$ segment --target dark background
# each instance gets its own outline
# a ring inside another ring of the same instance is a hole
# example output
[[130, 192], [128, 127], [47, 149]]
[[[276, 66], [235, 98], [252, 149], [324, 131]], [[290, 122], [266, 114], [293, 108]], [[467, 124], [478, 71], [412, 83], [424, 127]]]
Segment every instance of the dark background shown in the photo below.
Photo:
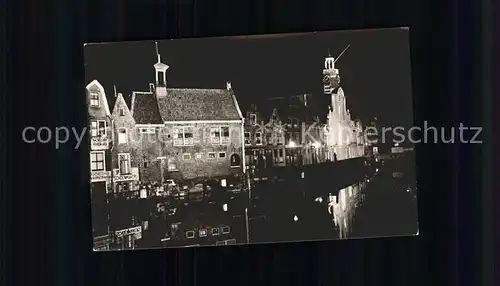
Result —
[[[226, 81], [230, 81], [242, 108], [252, 103], [267, 105], [266, 99], [274, 97], [285, 97], [307, 93], [313, 94], [307, 101], [314, 107], [316, 115], [324, 117], [328, 111], [327, 107], [331, 102], [331, 98], [323, 94], [322, 72], [324, 67], [324, 61], [330, 51], [335, 58], [349, 45], [351, 46], [335, 64], [340, 71], [341, 81], [347, 100], [347, 106], [351, 111], [351, 115], [365, 123], [377, 116], [380, 126], [393, 126], [397, 125], [410, 128], [413, 123], [409, 38], [409, 30], [396, 28], [370, 31], [313, 33], [296, 35], [237, 38], [192, 39], [159, 41], [159, 50], [162, 57], [162, 62], [170, 66], [167, 72], [167, 84], [171, 87], [214, 88], [225, 88]], [[155, 77], [153, 65], [158, 61], [154, 42], [147, 42], [136, 42], [87, 45], [84, 50], [86, 84], [96, 79], [104, 86], [110, 102], [114, 102], [113, 85], [128, 98], [132, 91], [149, 91], [148, 83], [154, 82]]]
[[[1, 102], [2, 199], [1, 213], [2, 285], [190, 285], [214, 283], [233, 285], [442, 285], [495, 285], [486, 279], [492, 268], [486, 261], [492, 253], [490, 235], [486, 235], [491, 199], [485, 193], [491, 189], [489, 178], [491, 162], [495, 160], [490, 154], [489, 119], [491, 104], [485, 95], [489, 90], [489, 44], [485, 42], [490, 9], [481, 1], [420, 0], [410, 1], [364, 1], [360, 0], [236, 1], [124, 1], [2, 0], [8, 9], [0, 9], [2, 45]], [[74, 151], [74, 141], [57, 150], [50, 144], [25, 144], [19, 135], [25, 126], [63, 126], [83, 128], [87, 123], [84, 90], [83, 43], [108, 41], [251, 34], [390, 27], [410, 26], [410, 35], [415, 122], [420, 125], [425, 120], [434, 125], [452, 126], [460, 123], [485, 126], [483, 146], [437, 145], [417, 146], [418, 155], [420, 231], [420, 237], [304, 243], [295, 243], [219, 248], [93, 253], [91, 240], [87, 144]]]

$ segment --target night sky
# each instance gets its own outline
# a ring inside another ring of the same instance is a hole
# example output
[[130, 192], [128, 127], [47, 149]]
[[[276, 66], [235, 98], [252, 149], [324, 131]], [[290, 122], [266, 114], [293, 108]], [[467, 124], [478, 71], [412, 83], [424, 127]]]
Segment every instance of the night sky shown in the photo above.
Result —
[[[168, 40], [158, 41], [162, 62], [170, 66], [167, 72], [167, 83], [168, 87], [191, 88], [226, 88], [226, 81], [230, 81], [240, 104], [244, 106], [252, 102], [260, 103], [268, 97], [283, 97], [306, 93], [313, 94], [313, 99], [326, 113], [328, 97], [322, 94], [322, 72], [328, 49], [335, 58], [347, 45], [351, 46], [339, 60], [336, 65], [340, 73], [341, 83], [353, 118], [359, 118], [365, 123], [373, 117], [377, 117], [381, 126], [411, 126], [413, 122], [409, 40], [409, 31], [404, 29], [386, 29], [337, 32], [330, 32], [225, 38]], [[153, 41], [97, 44], [87, 45], [84, 50], [85, 60], [86, 83], [96, 79], [104, 86], [108, 97], [113, 97], [113, 85], [117, 85], [117, 91], [129, 96], [132, 91], [149, 91], [149, 82], [154, 82], [154, 65], [157, 61], [156, 49]]]

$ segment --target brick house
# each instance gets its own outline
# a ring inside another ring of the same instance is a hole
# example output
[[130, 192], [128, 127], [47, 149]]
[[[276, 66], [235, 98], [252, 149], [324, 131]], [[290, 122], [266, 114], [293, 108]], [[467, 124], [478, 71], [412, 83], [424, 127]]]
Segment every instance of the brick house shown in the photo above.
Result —
[[247, 164], [258, 169], [276, 166], [285, 166], [285, 136], [286, 130], [278, 114], [278, 110], [274, 109], [269, 117], [265, 116], [265, 112], [259, 112], [256, 105], [252, 105], [246, 113], [245, 130], [244, 138], [245, 140], [245, 154]]
[[114, 192], [125, 192], [134, 190], [134, 184], [138, 182], [140, 178], [139, 175], [138, 160], [137, 159], [141, 150], [136, 139], [135, 121], [122, 94], [118, 92], [112, 114], [114, 144], [111, 152], [112, 156], [113, 186]]
[[[132, 91], [132, 96], [130, 110], [124, 100], [117, 100], [118, 110], [124, 110], [122, 123], [119, 128], [127, 138], [133, 139], [129, 144], [130, 164], [137, 166], [141, 181], [154, 182], [163, 182], [167, 179], [186, 180], [193, 180], [209, 178], [217, 178], [221, 179], [240, 175], [244, 170], [243, 119], [238, 103], [230, 83], [228, 82], [225, 89], [208, 89], [174, 88], [167, 87], [167, 79], [166, 72], [169, 67], [162, 62], [158, 53], [158, 62], [154, 65], [155, 73], [155, 84], [151, 83], [147, 92]], [[118, 135], [115, 140], [119, 139]]]
[[100, 236], [108, 234], [107, 210], [106, 205], [107, 200], [106, 195], [111, 189], [112, 178], [111, 177], [111, 155], [110, 150], [112, 146], [111, 115], [107, 99], [104, 88], [98, 81], [94, 80], [86, 86], [90, 134], [89, 138], [90, 142], [90, 180], [92, 204], [92, 213], [93, 231], [94, 237]]

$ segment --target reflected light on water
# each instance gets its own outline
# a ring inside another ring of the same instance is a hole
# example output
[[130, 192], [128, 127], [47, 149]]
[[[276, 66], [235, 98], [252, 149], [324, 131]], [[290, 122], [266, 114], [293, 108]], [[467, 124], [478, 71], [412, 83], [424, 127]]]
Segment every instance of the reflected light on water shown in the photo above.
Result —
[[346, 238], [350, 231], [350, 227], [355, 214], [355, 211], [358, 206], [362, 196], [361, 191], [365, 185], [364, 183], [357, 183], [359, 184], [352, 185], [340, 190], [339, 193], [338, 202], [336, 196], [329, 195], [328, 211], [333, 217], [333, 221], [336, 227], [339, 231], [339, 238]]

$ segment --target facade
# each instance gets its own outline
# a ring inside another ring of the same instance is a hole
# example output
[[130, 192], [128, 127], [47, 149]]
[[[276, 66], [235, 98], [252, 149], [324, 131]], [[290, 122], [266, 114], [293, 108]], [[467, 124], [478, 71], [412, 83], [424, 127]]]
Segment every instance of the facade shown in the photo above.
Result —
[[118, 92], [112, 113], [113, 131], [112, 130], [114, 139], [112, 151], [112, 157], [113, 193], [133, 192], [138, 187], [137, 184], [140, 179], [139, 173], [138, 159], [141, 148], [136, 139], [137, 137], [135, 125], [135, 121], [122, 94]]
[[115, 188], [117, 192], [133, 187], [131, 183], [138, 181], [151, 183], [155, 182], [162, 183], [169, 179], [188, 181], [194, 181], [209, 178], [230, 179], [241, 176], [244, 171], [243, 117], [231, 85], [228, 81], [225, 89], [207, 89], [173, 88], [167, 87], [167, 71], [169, 67], [162, 62], [158, 53], [158, 62], [154, 65], [155, 75], [155, 83], [150, 83], [148, 92], [132, 91], [130, 107], [125, 101], [122, 95], [118, 95], [113, 112], [115, 148], [113, 150], [113, 172], [116, 184]]
[[113, 144], [111, 126], [111, 115], [104, 89], [97, 81], [93, 81], [86, 86], [88, 106], [90, 136], [90, 171], [92, 210], [93, 237], [100, 237], [108, 235], [108, 225], [107, 194], [111, 189], [112, 185], [111, 166], [111, 155], [110, 151]]
[[272, 113], [267, 119], [263, 113], [258, 111], [256, 105], [252, 105], [249, 111], [246, 112], [246, 118], [244, 128], [244, 137], [246, 161], [250, 168], [263, 169], [270, 167], [285, 166], [285, 139], [286, 129], [279, 116], [277, 109], [273, 109]]
[[363, 132], [361, 122], [351, 118], [350, 112], [346, 106], [346, 98], [343, 90], [340, 86], [340, 81], [339, 70], [335, 68], [335, 59], [329, 55], [325, 60], [325, 66], [323, 72], [323, 76], [324, 94], [332, 98], [327, 117], [326, 139], [327, 151], [327, 156], [329, 160], [341, 160], [364, 156], [365, 152], [365, 148]]

